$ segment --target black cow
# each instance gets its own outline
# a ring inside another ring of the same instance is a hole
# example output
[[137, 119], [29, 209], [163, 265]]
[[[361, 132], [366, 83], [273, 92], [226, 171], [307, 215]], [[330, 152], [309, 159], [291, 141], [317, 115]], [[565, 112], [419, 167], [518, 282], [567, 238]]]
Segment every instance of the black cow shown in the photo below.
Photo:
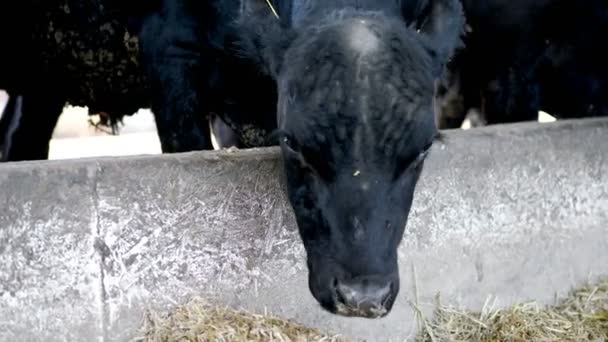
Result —
[[[66, 103], [89, 107], [90, 114], [101, 114], [102, 124], [116, 130], [123, 116], [133, 114], [140, 108], [150, 107], [150, 90], [139, 59], [138, 33], [145, 16], [160, 8], [160, 1], [127, 1], [107, 0], [97, 1], [61, 0], [41, 1], [5, 1], [0, 7], [0, 89], [6, 89], [11, 96], [0, 122], [0, 161], [11, 161], [44, 159], [48, 157], [49, 141], [58, 118]], [[204, 112], [194, 112], [200, 108], [178, 108], [184, 115], [186, 127], [190, 123], [188, 117], [195, 117], [200, 130], [185, 128], [187, 134], [204, 134], [203, 141], [210, 141], [207, 119], [213, 120], [214, 129], [221, 146], [245, 146], [217, 116]], [[186, 149], [211, 149], [211, 144], [185, 143], [190, 145]], [[179, 148], [165, 143], [165, 152], [172, 152]], [[179, 112], [173, 112], [173, 118], [181, 117]], [[162, 135], [167, 130], [162, 130], [161, 137], [163, 141], [168, 140]], [[159, 127], [164, 128], [166, 123], [160, 121]], [[198, 138], [189, 138], [192, 142]]]
[[[273, 17], [267, 7], [254, 8], [255, 13], [238, 16], [235, 26], [237, 43], [247, 61], [256, 61], [277, 84], [278, 131], [288, 186], [289, 198], [294, 209], [301, 237], [306, 248], [311, 292], [326, 310], [348, 316], [381, 317], [390, 311], [399, 290], [397, 248], [403, 235], [416, 184], [425, 158], [433, 142], [438, 136], [433, 109], [434, 82], [459, 43], [464, 19], [458, 1], [438, 0], [417, 2], [375, 1], [285, 1], [277, 3], [278, 19]], [[269, 94], [268, 99], [274, 106], [275, 98]], [[226, 12], [226, 2], [222, 2], [221, 9]], [[248, 90], [257, 85], [245, 83]], [[227, 116], [236, 117], [226, 110]]]
[[603, 48], [605, 38], [608, 33], [608, 2], [601, 0], [545, 0], [537, 1], [515, 0], [491, 0], [485, 1], [463, 0], [468, 29], [464, 38], [466, 48], [458, 52], [449, 66], [449, 71], [439, 91], [439, 102], [441, 110], [440, 128], [458, 128], [469, 111], [474, 110], [480, 112], [482, 124], [491, 124], [537, 120], [539, 110], [543, 110], [558, 118], [572, 118], [608, 115], [608, 50]]
[[[346, 316], [381, 317], [389, 313], [399, 291], [397, 248], [403, 236], [415, 189], [426, 156], [435, 140], [439, 137], [433, 109], [435, 85], [446, 63], [460, 43], [464, 20], [458, 0], [278, 0], [269, 5], [263, 0], [161, 0], [148, 2], [147, 9], [129, 8], [131, 20], [121, 19], [125, 12], [108, 12], [109, 5], [91, 19], [88, 1], [66, 0], [73, 15], [81, 15], [78, 20], [68, 16], [61, 22], [72, 25], [69, 33], [90, 44], [101, 44], [100, 39], [93, 39], [105, 22], [94, 19], [100, 16], [113, 23], [109, 28], [124, 36], [126, 23], [131, 23], [138, 33], [144, 83], [142, 99], [128, 104], [149, 102], [155, 117], [163, 152], [179, 152], [212, 148], [206, 118], [211, 112], [221, 117], [238, 136], [238, 143], [244, 146], [261, 146], [280, 143], [287, 181], [288, 193], [307, 254], [310, 290], [324, 309]], [[18, 58], [9, 56], [8, 65], [25, 67], [24, 60], [36, 67], [9, 71], [8, 81], [0, 79], [0, 88], [6, 85], [13, 95], [8, 106], [21, 117], [17, 132], [12, 131], [17, 150], [25, 149], [27, 138], [37, 137], [34, 124], [43, 119], [53, 123], [39, 127], [51, 128], [67, 96], [82, 75], [65, 69], [61, 62], [82, 63], [70, 59], [74, 50], [62, 55], [64, 48], [54, 26], [51, 48], [44, 45], [49, 37], [37, 39]], [[98, 62], [97, 79], [106, 87], [92, 86], [107, 101], [127, 99], [105, 78], [118, 73], [101, 68], [113, 65], [108, 58]], [[129, 85], [139, 84], [139, 72], [127, 57], [124, 72], [137, 76]], [[50, 25], [57, 22], [43, 15], [24, 24]], [[62, 79], [62, 73], [72, 76], [72, 83], [60, 87], [52, 83]], [[116, 44], [120, 57], [128, 56], [121, 44]], [[30, 43], [30, 29], [20, 37]], [[58, 4], [49, 1], [41, 13]], [[46, 118], [34, 114], [38, 112], [53, 114]], [[40, 143], [51, 136], [45, 131]], [[40, 75], [42, 82], [31, 84]], [[106, 40], [116, 38], [108, 33]]]
[[92, 113], [107, 113], [113, 126], [121, 116], [133, 114], [140, 108], [149, 106], [149, 97], [144, 76], [141, 72], [137, 58], [138, 45], [137, 38], [128, 31], [128, 17], [109, 1], [54, 0], [50, 1], [26, 0], [22, 1], [4, 1], [0, 7], [0, 89], [6, 89], [10, 96], [0, 124], [0, 144], [3, 161], [47, 159], [49, 141], [58, 118], [67, 102], [73, 105], [88, 106]]

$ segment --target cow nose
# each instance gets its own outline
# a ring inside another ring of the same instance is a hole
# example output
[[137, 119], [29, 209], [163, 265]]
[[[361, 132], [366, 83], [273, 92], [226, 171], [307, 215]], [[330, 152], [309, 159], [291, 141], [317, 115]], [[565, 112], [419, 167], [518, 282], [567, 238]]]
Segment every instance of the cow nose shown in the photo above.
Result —
[[392, 281], [382, 281], [378, 279], [364, 278], [359, 278], [348, 281], [340, 280], [335, 280], [336, 301], [336, 305], [338, 313], [346, 316], [354, 316], [370, 318], [378, 318], [386, 315], [389, 311], [388, 304], [392, 296]]

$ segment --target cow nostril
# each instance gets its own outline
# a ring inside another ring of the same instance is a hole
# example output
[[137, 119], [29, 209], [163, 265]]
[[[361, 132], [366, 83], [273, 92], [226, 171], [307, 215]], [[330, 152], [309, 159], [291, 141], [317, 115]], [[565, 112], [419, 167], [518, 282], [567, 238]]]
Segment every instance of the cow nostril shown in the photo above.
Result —
[[393, 290], [393, 284], [391, 281], [384, 289], [385, 291], [381, 298], [380, 302], [382, 307], [387, 307], [390, 300], [392, 296]]
[[339, 284], [339, 282], [337, 278], [333, 278], [332, 285], [333, 290], [334, 292], [337, 291]]
[[342, 292], [339, 288], [336, 288], [335, 294], [336, 292], [336, 298], [337, 302], [341, 304], [348, 305], [347, 301]]
[[350, 287], [336, 280], [334, 289], [336, 294], [336, 300], [340, 303], [345, 305], [351, 307], [357, 306], [357, 300], [355, 291]]

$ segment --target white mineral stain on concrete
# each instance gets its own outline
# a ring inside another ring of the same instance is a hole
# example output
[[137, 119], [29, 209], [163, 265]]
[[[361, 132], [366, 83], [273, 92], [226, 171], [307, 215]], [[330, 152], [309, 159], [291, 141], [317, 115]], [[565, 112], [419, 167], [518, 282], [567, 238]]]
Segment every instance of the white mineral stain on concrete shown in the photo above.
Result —
[[[67, 340], [76, 340], [86, 331], [90, 337], [96, 334], [96, 317], [100, 307], [93, 301], [96, 293], [95, 281], [98, 275], [98, 269], [85, 231], [74, 229], [80, 222], [76, 214], [70, 216], [61, 205], [41, 220], [40, 206], [36, 200], [25, 200], [19, 209], [7, 208], [11, 210], [19, 210], [21, 215], [7, 225], [4, 220], [0, 230], [0, 242], [9, 241], [0, 253], [0, 309], [0, 341], [16, 340], [10, 334], [39, 336], [39, 340], [52, 340], [50, 336], [61, 336]], [[8, 323], [2, 322], [7, 317]], [[17, 307], [22, 311], [14, 311]]]

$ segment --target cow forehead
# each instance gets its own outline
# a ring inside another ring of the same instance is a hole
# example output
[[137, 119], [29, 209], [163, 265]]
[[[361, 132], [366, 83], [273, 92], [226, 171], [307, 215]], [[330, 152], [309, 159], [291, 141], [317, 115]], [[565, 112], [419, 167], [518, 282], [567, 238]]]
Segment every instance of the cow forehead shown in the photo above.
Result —
[[[324, 154], [323, 159], [342, 164], [368, 163], [372, 161], [388, 170], [395, 160], [395, 156], [415, 149], [426, 141], [427, 137], [417, 137], [415, 132], [428, 125], [419, 122], [425, 122], [432, 109], [433, 84], [425, 53], [416, 35], [395, 36], [391, 31], [389, 35], [376, 23], [357, 18], [332, 29], [330, 33], [306, 38], [301, 50], [293, 54], [289, 70], [282, 82], [281, 128], [293, 135], [299, 143], [316, 154]], [[423, 135], [433, 135], [432, 129], [423, 129]]]
[[[300, 143], [316, 151], [325, 149], [324, 154], [334, 162], [345, 161], [356, 163], [367, 163], [374, 161], [386, 167], [394, 161], [394, 157], [411, 149], [415, 149], [428, 140], [426, 136], [433, 134], [433, 128], [427, 121], [432, 121], [432, 96], [431, 89], [423, 86], [416, 90], [421, 84], [414, 85], [407, 84], [411, 79], [406, 76], [391, 79], [374, 73], [362, 73], [358, 79], [348, 79], [344, 83], [326, 78], [327, 85], [318, 85], [314, 82], [314, 86], [299, 94], [291, 107], [284, 110], [293, 114], [287, 116], [283, 122], [284, 126]], [[343, 79], [336, 74], [338, 80]]]

